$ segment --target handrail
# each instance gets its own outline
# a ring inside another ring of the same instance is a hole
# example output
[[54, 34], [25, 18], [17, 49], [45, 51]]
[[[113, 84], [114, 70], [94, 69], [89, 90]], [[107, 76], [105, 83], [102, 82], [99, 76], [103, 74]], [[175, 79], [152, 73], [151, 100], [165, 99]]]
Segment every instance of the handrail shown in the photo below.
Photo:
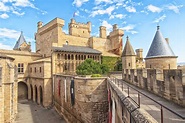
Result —
[[[183, 119], [185, 119], [185, 116], [183, 116], [176, 112], [167, 107], [155, 100], [148, 96], [142, 92], [138, 90], [134, 87], [130, 85], [124, 81], [119, 79], [115, 77], [113, 77], [113, 80], [111, 79], [109, 80], [112, 80], [113, 83], [117, 84], [115, 85], [120, 85], [119, 81], [123, 83], [121, 84], [125, 83], [123, 84], [127, 85], [128, 89], [128, 93], [127, 91], [129, 97], [132, 99], [129, 95], [129, 88], [131, 88], [137, 92], [138, 92], [138, 102], [139, 104], [138, 105], [140, 109], [140, 94], [141, 94], [151, 100], [159, 105], [160, 105], [161, 109], [161, 123], [163, 123], [163, 108], [167, 109], [169, 111], [179, 117]], [[123, 91], [123, 85], [119, 88], [122, 88]], [[119, 82], [116, 83], [117, 80]], [[115, 82], [113, 81], [114, 80], [115, 80]]]

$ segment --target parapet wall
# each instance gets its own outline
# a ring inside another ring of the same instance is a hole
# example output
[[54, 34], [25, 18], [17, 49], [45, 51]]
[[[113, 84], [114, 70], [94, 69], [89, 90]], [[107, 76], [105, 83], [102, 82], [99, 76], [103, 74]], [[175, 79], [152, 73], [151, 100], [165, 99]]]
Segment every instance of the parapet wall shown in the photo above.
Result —
[[108, 78], [108, 82], [107, 86], [109, 91], [109, 97], [108, 95], [109, 101], [109, 107], [111, 107], [111, 109], [109, 109], [109, 118], [111, 117], [112, 122], [119, 123], [157, 123], [157, 121], [149, 114], [144, 110], [140, 108], [129, 98], [128, 99], [128, 94], [126, 92], [122, 91], [109, 79]]
[[54, 78], [54, 104], [56, 109], [64, 118], [68, 123], [71, 123], [75, 121], [77, 123], [81, 122], [90, 123], [107, 123], [108, 121], [108, 99], [107, 94], [108, 96], [107, 89], [107, 82], [106, 78], [86, 78], [63, 75], [55, 75]]
[[171, 70], [173, 69], [168, 70], [152, 69], [124, 69], [122, 74], [123, 80], [124, 80], [139, 87], [147, 90], [158, 95], [176, 103], [185, 107], [185, 88], [184, 75], [185, 73], [181, 70], [177, 69]]

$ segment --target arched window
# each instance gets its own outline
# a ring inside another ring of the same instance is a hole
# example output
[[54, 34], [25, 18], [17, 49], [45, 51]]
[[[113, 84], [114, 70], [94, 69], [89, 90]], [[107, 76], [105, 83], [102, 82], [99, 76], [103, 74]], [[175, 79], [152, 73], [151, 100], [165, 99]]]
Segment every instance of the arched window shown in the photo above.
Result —
[[72, 53], [71, 58], [73, 61], [74, 59], [74, 55]]
[[67, 54], [65, 54], [65, 60], [67, 60]]

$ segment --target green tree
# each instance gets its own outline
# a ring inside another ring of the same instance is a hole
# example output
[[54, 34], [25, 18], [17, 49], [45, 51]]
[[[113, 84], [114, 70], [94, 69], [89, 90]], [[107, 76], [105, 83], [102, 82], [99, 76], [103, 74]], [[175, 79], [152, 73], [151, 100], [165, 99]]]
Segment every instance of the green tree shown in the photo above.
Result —
[[108, 72], [109, 70], [108, 66], [104, 64], [100, 64], [100, 63], [95, 61], [92, 59], [86, 59], [83, 63], [78, 66], [76, 72], [78, 75], [84, 75], [99, 74], [104, 74]]

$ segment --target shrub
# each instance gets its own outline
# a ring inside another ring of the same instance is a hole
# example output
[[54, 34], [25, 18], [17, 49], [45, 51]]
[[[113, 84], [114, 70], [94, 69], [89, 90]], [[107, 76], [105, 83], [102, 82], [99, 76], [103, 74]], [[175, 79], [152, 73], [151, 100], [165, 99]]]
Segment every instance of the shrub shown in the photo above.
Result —
[[78, 75], [84, 75], [99, 74], [104, 74], [108, 72], [109, 70], [108, 66], [104, 64], [100, 64], [100, 63], [95, 61], [92, 59], [86, 59], [83, 63], [78, 66], [76, 72]]
[[101, 75], [99, 74], [92, 74], [91, 78], [92, 77], [101, 77]]

